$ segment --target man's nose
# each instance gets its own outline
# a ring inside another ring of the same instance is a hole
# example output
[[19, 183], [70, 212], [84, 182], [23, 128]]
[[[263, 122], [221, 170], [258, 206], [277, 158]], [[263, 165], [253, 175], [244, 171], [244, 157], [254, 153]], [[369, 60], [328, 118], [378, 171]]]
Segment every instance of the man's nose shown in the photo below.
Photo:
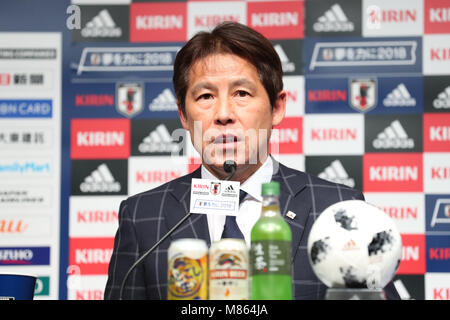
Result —
[[221, 99], [218, 99], [215, 108], [216, 106], [215, 119], [215, 124], [222, 125], [224, 125], [235, 122], [235, 108], [231, 100], [227, 98], [220, 98]]

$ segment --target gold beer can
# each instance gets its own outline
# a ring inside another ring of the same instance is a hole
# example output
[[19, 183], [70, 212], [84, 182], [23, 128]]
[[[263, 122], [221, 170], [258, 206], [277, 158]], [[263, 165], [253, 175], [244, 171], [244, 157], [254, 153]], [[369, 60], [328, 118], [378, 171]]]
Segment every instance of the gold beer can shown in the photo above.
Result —
[[209, 253], [209, 265], [210, 269], [209, 276], [209, 296], [210, 300], [247, 300], [250, 298], [249, 279], [249, 268], [248, 250], [245, 241], [240, 239], [221, 239], [211, 245]]
[[208, 300], [208, 248], [206, 242], [200, 239], [177, 239], [172, 242], [168, 250], [168, 300]]

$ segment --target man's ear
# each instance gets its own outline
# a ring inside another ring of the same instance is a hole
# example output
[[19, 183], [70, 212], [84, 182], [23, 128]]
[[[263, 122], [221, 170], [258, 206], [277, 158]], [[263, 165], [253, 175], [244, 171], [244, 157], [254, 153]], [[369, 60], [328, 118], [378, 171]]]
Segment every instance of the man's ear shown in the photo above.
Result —
[[189, 130], [189, 127], [187, 119], [183, 111], [179, 102], [178, 100], [177, 102], [178, 112], [179, 116], [182, 126], [185, 130]]
[[272, 126], [276, 126], [280, 124], [284, 118], [285, 117], [286, 107], [286, 98], [287, 96], [286, 91], [282, 90], [278, 94], [272, 109]]

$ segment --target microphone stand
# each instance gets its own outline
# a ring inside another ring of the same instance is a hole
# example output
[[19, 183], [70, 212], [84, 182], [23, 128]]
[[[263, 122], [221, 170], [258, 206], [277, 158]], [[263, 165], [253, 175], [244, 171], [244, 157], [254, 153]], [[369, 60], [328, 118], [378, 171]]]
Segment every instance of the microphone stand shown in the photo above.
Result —
[[[123, 293], [126, 282], [132, 271], [151, 253], [166, 239], [185, 221], [190, 217], [192, 213], [188, 212], [182, 219], [163, 236], [156, 244], [142, 255], [128, 270], [121, 284], [119, 295], [119, 300], [123, 300]], [[225, 179], [227, 181], [231, 179], [234, 176], [237, 166], [236, 162], [232, 160], [228, 160], [224, 162], [223, 167], [225, 172], [230, 173]]]

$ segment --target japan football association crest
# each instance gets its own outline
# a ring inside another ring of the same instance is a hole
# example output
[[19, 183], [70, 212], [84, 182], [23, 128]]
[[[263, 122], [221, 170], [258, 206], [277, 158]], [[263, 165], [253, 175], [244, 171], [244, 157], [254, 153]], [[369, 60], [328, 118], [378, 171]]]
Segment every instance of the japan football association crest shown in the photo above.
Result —
[[211, 182], [211, 193], [215, 195], [221, 194], [220, 193], [221, 187], [221, 183]]
[[350, 79], [350, 106], [360, 112], [366, 112], [376, 107], [377, 101], [377, 79]]
[[116, 108], [119, 113], [127, 117], [132, 117], [143, 110], [143, 85], [140, 83], [120, 83], [117, 85], [116, 104]]

